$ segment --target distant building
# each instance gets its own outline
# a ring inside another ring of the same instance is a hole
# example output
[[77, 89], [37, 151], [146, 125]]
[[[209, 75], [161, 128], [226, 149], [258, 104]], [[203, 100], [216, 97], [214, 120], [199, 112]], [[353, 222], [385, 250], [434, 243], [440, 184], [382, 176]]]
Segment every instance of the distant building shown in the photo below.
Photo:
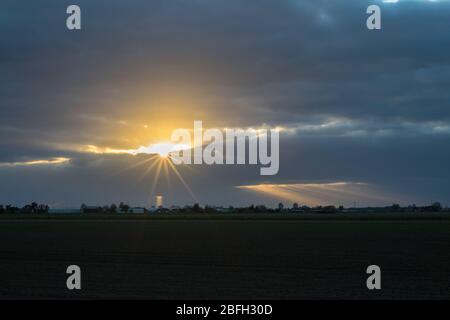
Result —
[[154, 206], [151, 206], [148, 210], [149, 213], [156, 213], [158, 210], [159, 209]]
[[313, 213], [337, 213], [338, 211], [335, 206], [331, 205], [327, 205], [329, 206], [322, 206], [314, 207], [312, 210]]
[[137, 214], [142, 214], [146, 213], [147, 210], [145, 208], [141, 207], [132, 207], [134, 208], [130, 208], [128, 212], [130, 213]]
[[220, 207], [215, 207], [215, 210], [219, 213], [230, 213], [231, 211], [232, 210], [228, 207], [226, 208], [222, 206], [218, 206]]
[[161, 195], [157, 195], [155, 198], [156, 208], [162, 208], [163, 206], [163, 196]]
[[76, 214], [82, 212], [81, 209], [49, 209], [49, 213], [52, 214]]
[[305, 212], [304, 208], [299, 206], [298, 203], [294, 203], [292, 209], [290, 211], [293, 213], [301, 213]]
[[83, 214], [84, 213], [103, 213], [103, 208], [99, 206], [82, 206], [81, 210]]

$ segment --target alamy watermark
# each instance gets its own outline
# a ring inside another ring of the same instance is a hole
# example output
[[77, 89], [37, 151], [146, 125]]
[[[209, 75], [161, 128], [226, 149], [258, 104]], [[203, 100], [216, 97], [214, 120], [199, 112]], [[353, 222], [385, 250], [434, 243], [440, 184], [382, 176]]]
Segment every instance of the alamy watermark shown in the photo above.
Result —
[[184, 129], [178, 129], [174, 130], [171, 137], [172, 143], [184, 145], [191, 145], [194, 147], [177, 151], [173, 151], [170, 155], [173, 163], [177, 165], [184, 164], [193, 164], [198, 165], [202, 164], [213, 165], [241, 165], [245, 164], [256, 165], [261, 165], [260, 172], [261, 175], [276, 175], [279, 170], [279, 129], [223, 129], [203, 129], [203, 125], [202, 121], [194, 121], [193, 138], [191, 134], [192, 130]]
[[[81, 30], [81, 9], [79, 5], [72, 4], [67, 7], [66, 12], [69, 15], [66, 20], [66, 26], [68, 30]], [[369, 30], [381, 30], [381, 8], [377, 5], [369, 5], [366, 10], [366, 13], [370, 15], [366, 21], [366, 25]]]
[[66, 272], [69, 275], [66, 281], [66, 283], [67, 289], [72, 290], [81, 290], [81, 268], [77, 265], [71, 265], [67, 267]]

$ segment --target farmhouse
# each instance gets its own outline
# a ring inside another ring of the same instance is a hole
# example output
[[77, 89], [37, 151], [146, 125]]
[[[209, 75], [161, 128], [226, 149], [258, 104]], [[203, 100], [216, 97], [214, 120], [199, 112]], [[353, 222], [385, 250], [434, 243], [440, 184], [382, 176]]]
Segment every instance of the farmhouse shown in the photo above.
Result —
[[84, 213], [101, 213], [103, 212], [103, 208], [99, 206], [82, 206], [81, 210], [83, 214]]
[[141, 207], [134, 207], [132, 208], [127, 212], [137, 214], [142, 214], [146, 213], [147, 210], [145, 208]]

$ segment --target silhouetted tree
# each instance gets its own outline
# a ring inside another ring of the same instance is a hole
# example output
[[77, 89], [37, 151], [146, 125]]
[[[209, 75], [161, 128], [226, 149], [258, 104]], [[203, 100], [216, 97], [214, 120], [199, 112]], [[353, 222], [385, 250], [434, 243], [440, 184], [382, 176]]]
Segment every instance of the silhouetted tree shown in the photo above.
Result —
[[33, 210], [31, 205], [26, 205], [24, 206], [20, 209], [21, 214], [22, 213], [26, 213], [28, 214], [33, 213]]
[[41, 205], [38, 205], [36, 210], [37, 210], [38, 213], [48, 213], [50, 208], [48, 207], [50, 206], [43, 204], [39, 204]]
[[19, 211], [21, 210], [17, 207], [10, 205], [6, 205], [6, 213], [11, 213], [13, 214], [21, 212]]
[[284, 210], [284, 206], [283, 203], [280, 202], [278, 205], [278, 209], [279, 211], [283, 211]]
[[438, 212], [442, 211], [442, 205], [438, 202], [436, 202], [431, 205], [431, 210], [434, 212]]
[[192, 211], [195, 213], [201, 213], [203, 211], [199, 204], [197, 203], [195, 203], [192, 208]]
[[38, 203], [34, 202], [33, 201], [30, 205], [31, 209], [32, 214], [33, 213], [37, 213]]
[[255, 212], [260, 213], [264, 213], [268, 211], [266, 206], [262, 205], [257, 205], [255, 208]]
[[126, 204], [125, 204], [122, 202], [120, 202], [119, 207], [120, 211], [125, 212], [123, 213], [128, 213], [130, 208], [130, 206]]

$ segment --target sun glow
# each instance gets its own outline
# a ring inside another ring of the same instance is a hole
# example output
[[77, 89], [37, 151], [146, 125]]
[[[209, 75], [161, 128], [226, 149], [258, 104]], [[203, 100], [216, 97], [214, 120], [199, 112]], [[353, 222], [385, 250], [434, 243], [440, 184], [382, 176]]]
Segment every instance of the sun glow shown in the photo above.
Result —
[[90, 153], [101, 154], [128, 154], [132, 155], [147, 154], [153, 154], [157, 155], [162, 158], [166, 158], [171, 154], [169, 153], [190, 149], [192, 146], [185, 144], [179, 144], [168, 142], [160, 142], [162, 143], [151, 144], [147, 146], [141, 146], [135, 149], [117, 149], [106, 147], [99, 147], [92, 145], [88, 145], [82, 150]]
[[188, 145], [184, 144], [176, 144], [168, 142], [162, 142], [164, 143], [159, 143], [150, 145], [146, 147], [141, 146], [141, 147], [137, 149], [130, 152], [132, 154], [155, 154], [159, 155], [159, 157], [163, 158], [167, 158], [170, 154], [170, 153], [188, 149], [192, 148]]
[[160, 143], [151, 145], [147, 147], [142, 147], [132, 150], [118, 150], [108, 149], [109, 152], [104, 153], [117, 154], [127, 154], [141, 158], [141, 160], [115, 173], [117, 175], [122, 174], [126, 171], [143, 166], [144, 168], [139, 178], [139, 182], [150, 176], [152, 183], [149, 192], [149, 198], [153, 199], [156, 194], [158, 184], [160, 183], [161, 178], [165, 178], [166, 182], [170, 184], [170, 175], [174, 174], [188, 192], [194, 201], [198, 202], [197, 198], [187, 182], [172, 162], [172, 158], [171, 153], [176, 151], [187, 150], [191, 148], [189, 145], [168, 143]]
[[2, 162], [0, 163], [0, 167], [7, 167], [24, 166], [28, 166], [49, 165], [59, 165], [68, 163], [71, 159], [70, 158], [60, 157], [55, 157], [57, 158], [46, 159], [42, 159], [34, 160], [19, 162]]
[[283, 184], [261, 184], [255, 185], [237, 186], [238, 189], [254, 192], [261, 194], [280, 201], [286, 201], [290, 203], [295, 202], [308, 205], [327, 205], [333, 203], [339, 203], [350, 207], [356, 199], [365, 204], [388, 204], [394, 201], [399, 201], [403, 203], [409, 202], [400, 195], [392, 196], [381, 190], [374, 185], [358, 182], [333, 182], [331, 183], [305, 183]]

